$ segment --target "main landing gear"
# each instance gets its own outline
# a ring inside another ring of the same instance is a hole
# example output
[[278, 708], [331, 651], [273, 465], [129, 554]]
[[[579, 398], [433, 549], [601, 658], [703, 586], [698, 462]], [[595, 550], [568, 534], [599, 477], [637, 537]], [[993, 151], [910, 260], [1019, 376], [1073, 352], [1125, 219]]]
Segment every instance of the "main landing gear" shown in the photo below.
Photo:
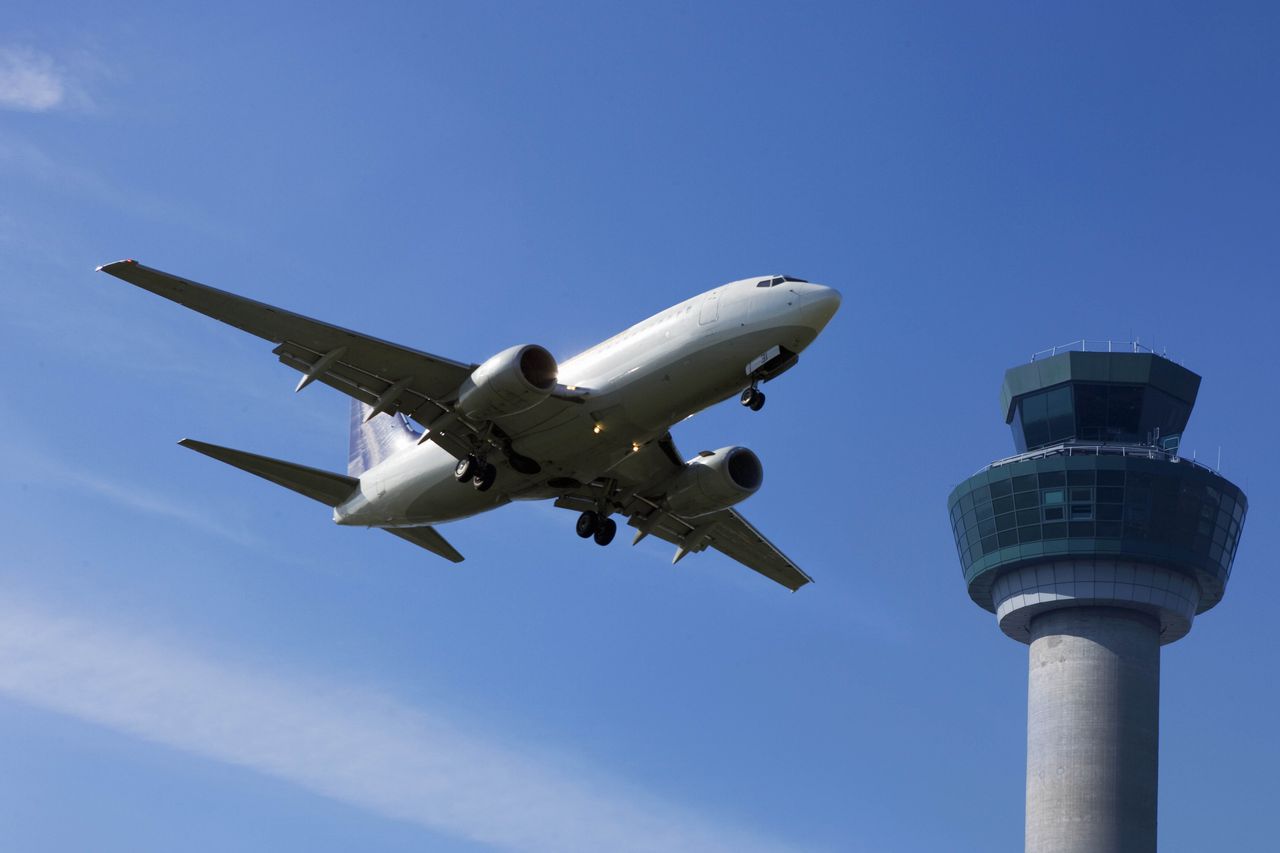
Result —
[[594, 511], [585, 511], [580, 516], [576, 525], [576, 532], [582, 538], [594, 538], [597, 545], [604, 546], [609, 544], [615, 536], [617, 531], [617, 522], [610, 518]]
[[469, 480], [477, 491], [484, 492], [489, 490], [493, 485], [496, 479], [496, 468], [475, 455], [470, 454], [459, 459], [454, 471], [455, 479], [460, 483], [464, 483]]
[[766, 398], [765, 394], [757, 389], [754, 384], [742, 392], [740, 399], [740, 403], [753, 411], [759, 411], [763, 408]]

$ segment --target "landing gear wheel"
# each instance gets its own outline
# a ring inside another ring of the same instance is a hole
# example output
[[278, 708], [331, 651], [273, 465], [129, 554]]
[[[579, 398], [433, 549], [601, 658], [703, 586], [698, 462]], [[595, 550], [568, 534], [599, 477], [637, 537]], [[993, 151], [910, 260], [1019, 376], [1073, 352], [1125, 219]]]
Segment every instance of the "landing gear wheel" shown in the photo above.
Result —
[[758, 411], [762, 408], [766, 399], [764, 393], [760, 391], [753, 386], [748, 388], [743, 391], [740, 397], [740, 403], [753, 411]]
[[455, 467], [454, 475], [456, 479], [460, 484], [472, 479], [478, 475], [481, 469], [481, 465], [480, 460], [475, 456], [470, 454], [459, 459]]
[[611, 518], [605, 518], [600, 522], [599, 526], [594, 533], [594, 540], [598, 546], [607, 546], [614, 538], [617, 531], [617, 524], [615, 520]]
[[496, 469], [493, 465], [484, 464], [477, 474], [473, 477], [472, 482], [473, 486], [477, 491], [484, 492], [489, 490], [493, 485], [496, 479]]
[[576, 531], [578, 536], [585, 539], [593, 536], [601, 526], [601, 518], [595, 511], [585, 511], [580, 516], [576, 524]]

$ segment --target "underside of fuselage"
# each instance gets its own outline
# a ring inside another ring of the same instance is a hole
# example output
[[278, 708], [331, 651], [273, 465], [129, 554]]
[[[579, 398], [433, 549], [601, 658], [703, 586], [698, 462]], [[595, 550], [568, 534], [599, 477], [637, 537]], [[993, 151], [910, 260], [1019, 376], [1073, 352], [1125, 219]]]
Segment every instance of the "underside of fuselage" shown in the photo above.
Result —
[[[406, 527], [440, 523], [468, 517], [515, 500], [555, 498], [567, 484], [588, 483], [602, 477], [640, 447], [666, 434], [674, 424], [741, 391], [753, 381], [746, 368], [751, 362], [777, 346], [797, 354], [811, 343], [822, 327], [815, 324], [776, 323], [772, 314], [754, 321], [748, 316], [712, 329], [694, 326], [693, 334], [651, 342], [640, 339], [636, 351], [648, 351], [650, 357], [633, 364], [595, 388], [584, 404], [570, 407], [543, 404], [548, 418], [513, 441], [512, 450], [539, 463], [537, 474], [522, 474], [499, 455], [490, 460], [496, 469], [496, 487], [484, 492], [459, 487], [453, 476], [456, 458], [437, 445], [428, 441], [393, 456], [362, 475], [358, 492], [333, 512], [339, 524], [384, 527]], [[572, 359], [563, 366], [572, 371]]]

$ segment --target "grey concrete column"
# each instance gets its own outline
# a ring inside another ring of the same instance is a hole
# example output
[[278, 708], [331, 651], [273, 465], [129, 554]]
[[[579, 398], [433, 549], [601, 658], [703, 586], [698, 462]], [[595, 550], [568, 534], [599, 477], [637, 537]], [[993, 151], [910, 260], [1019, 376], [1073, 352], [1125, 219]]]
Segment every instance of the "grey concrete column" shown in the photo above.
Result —
[[1115, 607], [1084, 606], [1050, 610], [1032, 618], [1029, 658], [1027, 787], [1025, 848], [1028, 853], [1154, 853], [1156, 847], [1159, 687], [1159, 621], [1151, 614]]

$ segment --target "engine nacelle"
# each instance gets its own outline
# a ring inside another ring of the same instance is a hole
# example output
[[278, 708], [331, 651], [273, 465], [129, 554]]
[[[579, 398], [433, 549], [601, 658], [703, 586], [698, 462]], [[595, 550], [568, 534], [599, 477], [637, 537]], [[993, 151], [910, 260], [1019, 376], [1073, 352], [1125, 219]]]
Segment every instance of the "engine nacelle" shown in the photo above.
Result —
[[526, 411], [546, 399], [556, 385], [558, 366], [554, 358], [545, 348], [535, 345], [517, 345], [494, 355], [474, 370], [462, 385], [457, 405], [461, 412], [469, 417], [483, 420]]
[[691, 459], [672, 480], [666, 494], [668, 508], [677, 515], [698, 516], [733, 506], [756, 492], [763, 482], [763, 468], [756, 454], [745, 447], [731, 446]]

